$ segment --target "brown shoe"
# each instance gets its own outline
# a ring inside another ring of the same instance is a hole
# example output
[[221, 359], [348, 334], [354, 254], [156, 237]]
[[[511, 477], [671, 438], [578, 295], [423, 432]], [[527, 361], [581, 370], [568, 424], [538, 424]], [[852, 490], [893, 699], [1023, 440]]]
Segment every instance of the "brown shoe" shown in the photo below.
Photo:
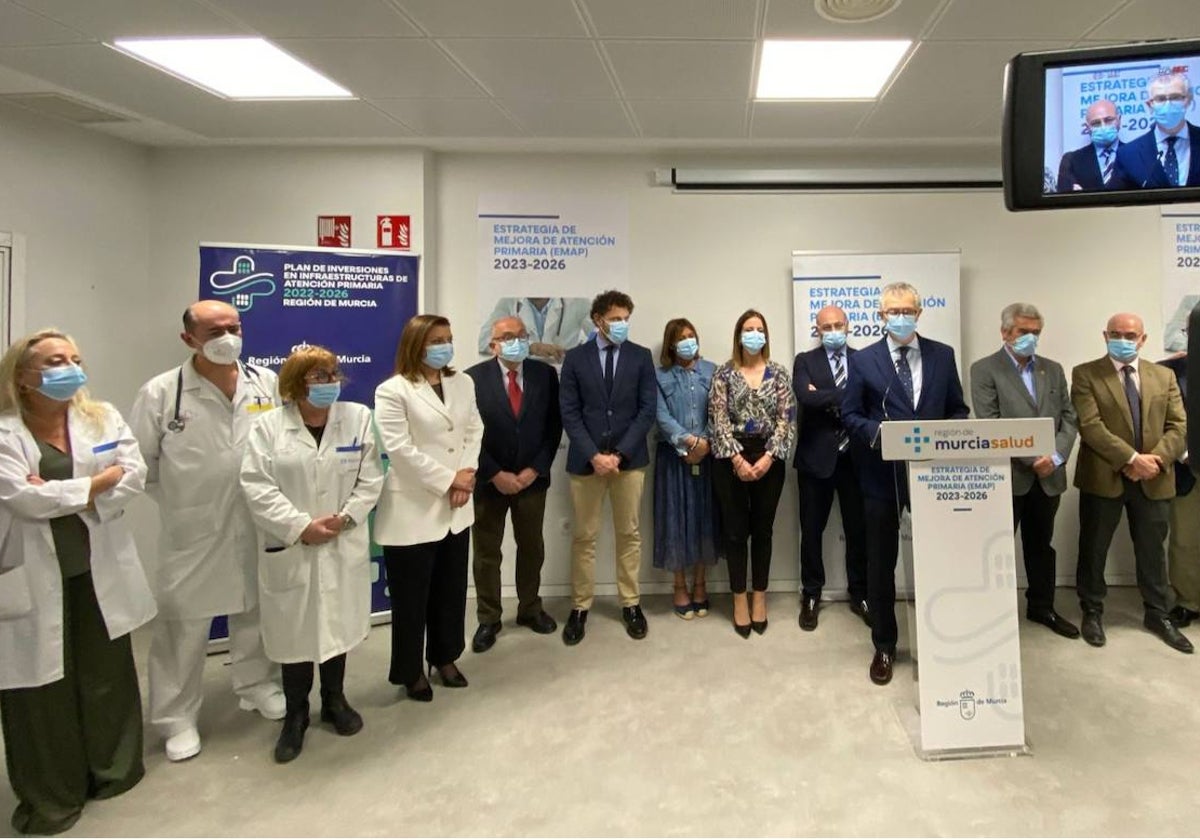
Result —
[[886, 685], [891, 681], [893, 672], [893, 663], [895, 656], [894, 652], [877, 650], [874, 655], [869, 672], [872, 682], [878, 685]]

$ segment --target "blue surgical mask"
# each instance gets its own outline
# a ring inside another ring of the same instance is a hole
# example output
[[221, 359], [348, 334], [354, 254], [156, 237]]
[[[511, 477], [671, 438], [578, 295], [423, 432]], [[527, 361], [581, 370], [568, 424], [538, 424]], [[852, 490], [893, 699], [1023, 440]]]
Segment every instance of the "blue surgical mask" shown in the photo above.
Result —
[[1153, 104], [1153, 112], [1154, 120], [1160, 128], [1167, 130], [1175, 127], [1184, 119], [1185, 106], [1184, 102], [1167, 101]]
[[607, 328], [608, 338], [612, 343], [620, 345], [628, 339], [629, 325], [628, 319], [617, 321], [607, 322]]
[[449, 343], [439, 344], [431, 345], [425, 349], [424, 358], [424, 363], [433, 369], [440, 370], [448, 365], [452, 359], [454, 354], [453, 344]]
[[1096, 147], [1102, 149], [1108, 147], [1117, 139], [1119, 130], [1116, 125], [1103, 125], [1098, 127], [1094, 127], [1090, 129], [1091, 140]]
[[675, 346], [675, 351], [678, 358], [687, 361], [694, 359], [698, 353], [698, 339], [691, 337], [678, 341]]
[[887, 317], [886, 330], [898, 341], [904, 341], [914, 334], [916, 329], [917, 319], [915, 316], [907, 315], [892, 315]]
[[502, 360], [512, 363], [521, 363], [530, 355], [530, 342], [528, 338], [514, 338], [500, 343], [500, 350], [499, 355]]
[[743, 331], [741, 334], [741, 344], [744, 349], [753, 354], [758, 354], [767, 343], [766, 335], [762, 332], [754, 330], [749, 331]]
[[57, 401], [64, 402], [69, 401], [87, 381], [87, 376], [79, 365], [72, 363], [63, 366], [48, 368], [41, 371], [42, 384], [36, 390], [43, 395]]
[[1127, 363], [1131, 362], [1137, 358], [1138, 354], [1137, 342], [1126, 339], [1107, 339], [1107, 346], [1108, 354], [1114, 359], [1120, 362]]
[[829, 350], [840, 350], [845, 347], [847, 338], [845, 331], [829, 331], [820, 333], [820, 339], [823, 346]]
[[1031, 333], [1026, 333], [1009, 342], [1009, 346], [1013, 353], [1021, 357], [1032, 357], [1036, 351], [1038, 340], [1038, 336]]
[[308, 385], [308, 402], [316, 408], [327, 408], [337, 401], [340, 395], [341, 387], [340, 381], [330, 383], [314, 383]]

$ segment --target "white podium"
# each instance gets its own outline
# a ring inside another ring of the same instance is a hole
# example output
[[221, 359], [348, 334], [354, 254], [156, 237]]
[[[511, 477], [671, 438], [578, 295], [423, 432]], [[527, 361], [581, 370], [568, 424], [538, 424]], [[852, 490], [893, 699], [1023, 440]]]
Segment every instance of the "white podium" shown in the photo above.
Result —
[[909, 623], [918, 699], [919, 730], [909, 722], [918, 755], [928, 760], [1028, 753], [1023, 715], [1010, 458], [1049, 455], [1054, 451], [1054, 424], [1049, 417], [1025, 420], [887, 421], [881, 427], [882, 458], [907, 461], [912, 529], [912, 566], [915, 610]]

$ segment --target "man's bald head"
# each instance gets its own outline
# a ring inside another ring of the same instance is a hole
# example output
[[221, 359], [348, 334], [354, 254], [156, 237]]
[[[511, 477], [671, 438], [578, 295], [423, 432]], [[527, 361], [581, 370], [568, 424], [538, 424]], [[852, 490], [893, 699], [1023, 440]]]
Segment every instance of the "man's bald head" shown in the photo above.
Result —
[[1111, 124], [1119, 125], [1119, 113], [1116, 106], [1111, 100], [1101, 99], [1089, 106], [1086, 112], [1085, 121], [1090, 128], [1100, 125]]
[[845, 312], [838, 306], [831, 305], [824, 307], [818, 311], [815, 320], [816, 325], [819, 332], [836, 331], [844, 331], [847, 327], [847, 318]]
[[1107, 330], [1110, 332], [1120, 332], [1124, 333], [1135, 332], [1140, 335], [1144, 333], [1144, 323], [1141, 317], [1133, 313], [1120, 313], [1112, 315], [1107, 323]]

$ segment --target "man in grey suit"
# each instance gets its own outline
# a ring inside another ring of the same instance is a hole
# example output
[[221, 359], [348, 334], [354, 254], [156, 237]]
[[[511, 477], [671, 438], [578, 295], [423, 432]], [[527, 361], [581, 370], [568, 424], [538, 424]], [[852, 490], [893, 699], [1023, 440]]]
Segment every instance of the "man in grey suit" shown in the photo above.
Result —
[[1055, 421], [1055, 453], [1045, 457], [1012, 459], [1014, 527], [1020, 527], [1027, 579], [1027, 619], [1038, 623], [1067, 638], [1079, 638], [1079, 629], [1054, 611], [1056, 553], [1052, 545], [1054, 522], [1062, 493], [1067, 489], [1065, 465], [1077, 438], [1077, 419], [1062, 366], [1035, 353], [1044, 322], [1039, 310], [1029, 303], [1015, 303], [1005, 307], [1001, 315], [1001, 334], [1005, 342], [999, 351], [973, 363], [970, 374], [973, 406], [980, 419], [1049, 417]]

